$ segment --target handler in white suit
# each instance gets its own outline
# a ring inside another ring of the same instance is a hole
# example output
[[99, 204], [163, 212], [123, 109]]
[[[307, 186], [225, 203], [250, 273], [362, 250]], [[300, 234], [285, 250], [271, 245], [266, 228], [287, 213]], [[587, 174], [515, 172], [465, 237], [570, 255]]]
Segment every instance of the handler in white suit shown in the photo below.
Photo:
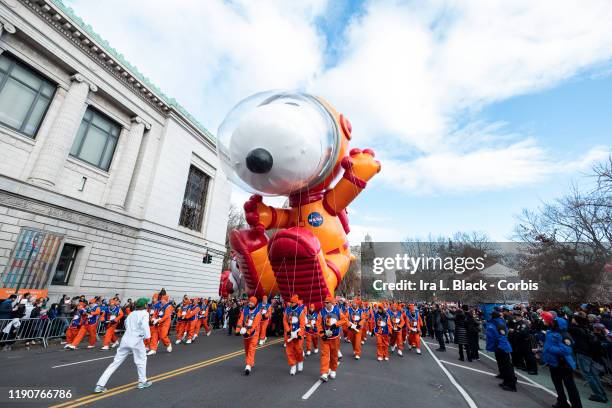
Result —
[[107, 382], [116, 369], [120, 366], [131, 352], [138, 371], [138, 389], [149, 388], [152, 384], [146, 377], [146, 364], [147, 358], [143, 340], [150, 338], [149, 319], [149, 314], [145, 309], [148, 302], [147, 298], [141, 298], [136, 301], [135, 310], [129, 314], [125, 321], [125, 332], [122, 338], [113, 361], [107, 368], [97, 382], [94, 392], [99, 393], [107, 391], [105, 386]]

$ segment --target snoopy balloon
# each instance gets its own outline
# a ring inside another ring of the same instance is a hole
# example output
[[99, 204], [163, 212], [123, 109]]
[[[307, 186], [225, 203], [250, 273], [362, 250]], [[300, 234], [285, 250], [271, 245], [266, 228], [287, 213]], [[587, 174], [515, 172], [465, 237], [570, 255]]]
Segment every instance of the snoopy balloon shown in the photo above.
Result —
[[[218, 130], [218, 151], [225, 172], [232, 181], [243, 189], [255, 193], [244, 205], [245, 217], [250, 228], [230, 232], [230, 244], [235, 253], [249, 293], [258, 297], [279, 293], [287, 300], [295, 293], [307, 304], [313, 303], [320, 308], [326, 296], [333, 295], [348, 269], [352, 259], [346, 235], [349, 231], [346, 207], [363, 191], [368, 181], [382, 169], [372, 150], [349, 149], [352, 128], [349, 121], [321, 98], [302, 93], [278, 92], [264, 92], [252, 96], [242, 101], [231, 110]], [[277, 208], [264, 204], [262, 196], [288, 196], [288, 208]], [[269, 240], [265, 230], [275, 230]]]

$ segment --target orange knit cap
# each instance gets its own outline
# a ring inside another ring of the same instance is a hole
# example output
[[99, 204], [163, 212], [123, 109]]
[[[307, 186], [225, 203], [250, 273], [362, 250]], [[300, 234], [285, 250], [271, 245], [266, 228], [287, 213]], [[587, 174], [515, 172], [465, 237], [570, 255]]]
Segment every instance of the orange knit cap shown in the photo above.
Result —
[[255, 296], [251, 296], [249, 299], [249, 302], [255, 304], [255, 306], [258, 302], [257, 298]]

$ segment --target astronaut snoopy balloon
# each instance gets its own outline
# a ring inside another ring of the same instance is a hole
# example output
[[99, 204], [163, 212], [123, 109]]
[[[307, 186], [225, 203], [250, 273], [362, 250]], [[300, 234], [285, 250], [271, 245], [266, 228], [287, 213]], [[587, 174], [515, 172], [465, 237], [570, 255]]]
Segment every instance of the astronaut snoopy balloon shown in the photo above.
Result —
[[[225, 172], [234, 183], [255, 194], [244, 204], [245, 216], [250, 228], [230, 232], [230, 244], [235, 252], [250, 295], [260, 297], [280, 292], [286, 300], [295, 293], [307, 304], [313, 303], [320, 307], [326, 296], [332, 295], [346, 273], [352, 258], [346, 235], [349, 231], [346, 208], [366, 186], [367, 181], [380, 171], [380, 163], [375, 159], [373, 150], [348, 149], [352, 129], [349, 121], [322, 99], [304, 93], [264, 92], [249, 97], [234, 107], [219, 128], [218, 150]], [[288, 197], [289, 208], [274, 208], [263, 203], [262, 195]], [[269, 241], [264, 230], [276, 230]]]

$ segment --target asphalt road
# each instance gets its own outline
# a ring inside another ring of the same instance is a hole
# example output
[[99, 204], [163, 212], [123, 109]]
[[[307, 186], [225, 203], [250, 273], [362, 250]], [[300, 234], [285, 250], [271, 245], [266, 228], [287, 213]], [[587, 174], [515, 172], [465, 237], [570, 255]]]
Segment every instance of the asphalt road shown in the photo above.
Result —
[[[306, 357], [304, 372], [290, 377], [282, 343], [271, 337], [266, 345], [257, 350], [255, 368], [250, 376], [243, 376], [244, 361], [241, 338], [217, 331], [209, 337], [202, 337], [190, 345], [175, 345], [172, 353], [162, 352], [148, 359], [148, 376], [154, 382], [151, 388], [143, 390], [136, 389], [136, 371], [131, 359], [127, 359], [107, 384], [109, 391], [103, 394], [91, 394], [97, 379], [112, 359], [114, 352], [103, 352], [98, 349], [67, 351], [57, 344], [45, 349], [18, 350], [0, 354], [0, 406], [17, 407], [61, 406], [126, 407], [191, 407], [195, 406], [228, 407], [324, 407], [399, 406], [412, 405], [428, 407], [550, 407], [555, 401], [554, 392], [535, 377], [522, 376], [516, 393], [502, 390], [496, 385], [501, 381], [495, 378], [496, 364], [484, 354], [479, 361], [468, 363], [458, 361], [457, 351], [449, 347], [446, 353], [433, 351], [436, 347], [429, 338], [421, 356], [408, 351], [403, 358], [393, 354], [388, 362], [376, 362], [374, 338], [370, 339], [363, 348], [361, 361], [353, 360], [351, 344], [342, 343], [343, 359], [336, 379], [323, 384], [319, 382], [319, 355]], [[9, 389], [71, 389], [71, 400], [44, 400], [32, 401], [8, 399]]]

